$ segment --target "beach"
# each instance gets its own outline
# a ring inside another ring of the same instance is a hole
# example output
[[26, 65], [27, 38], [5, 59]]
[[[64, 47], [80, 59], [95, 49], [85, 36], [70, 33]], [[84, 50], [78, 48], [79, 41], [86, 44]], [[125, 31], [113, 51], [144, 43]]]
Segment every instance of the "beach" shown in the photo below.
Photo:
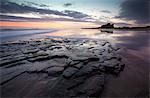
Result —
[[109, 32], [97, 30], [93, 30], [71, 29], [73, 30], [68, 29], [66, 30], [60, 30], [52, 32], [44, 33], [40, 33], [40, 38], [35, 38], [29, 39], [32, 35], [28, 35], [24, 40], [22, 36], [19, 36], [17, 40], [13, 40], [3, 41], [0, 46], [1, 50], [0, 52], [1, 56], [1, 83], [2, 97], [64, 97], [102, 97], [129, 97], [127, 96], [136, 97], [148, 97], [149, 65], [149, 35], [148, 31], [117, 31]]
[[149, 78], [150, 58], [150, 25], [149, 8], [150, 0], [1, 0], [0, 17], [0, 97], [3, 98], [35, 98], [78, 98], [149, 98], [150, 92]]

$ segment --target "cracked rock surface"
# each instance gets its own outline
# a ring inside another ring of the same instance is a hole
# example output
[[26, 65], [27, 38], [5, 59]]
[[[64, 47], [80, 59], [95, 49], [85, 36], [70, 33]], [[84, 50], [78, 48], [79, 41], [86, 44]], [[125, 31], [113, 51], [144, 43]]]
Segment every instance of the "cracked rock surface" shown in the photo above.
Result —
[[[47, 38], [45, 39], [39, 39], [35, 40], [23, 41], [4, 43], [0, 45], [0, 61], [1, 79], [0, 83], [2, 87], [13, 80], [17, 77], [21, 77], [22, 74], [46, 74], [47, 76], [45, 77], [47, 81], [48, 93], [46, 96], [53, 97], [98, 97], [103, 90], [105, 83], [105, 78], [107, 74], [118, 75], [122, 70], [123, 72], [124, 66], [123, 59], [117, 52], [120, 48], [117, 47], [106, 41], [97, 40], [81, 39], [75, 39], [53, 38]], [[54, 77], [50, 79], [49, 77]]]

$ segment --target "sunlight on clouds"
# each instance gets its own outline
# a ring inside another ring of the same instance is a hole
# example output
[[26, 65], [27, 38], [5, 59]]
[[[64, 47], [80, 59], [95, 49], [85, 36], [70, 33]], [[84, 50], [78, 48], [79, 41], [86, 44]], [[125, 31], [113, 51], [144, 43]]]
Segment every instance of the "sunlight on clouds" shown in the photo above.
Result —
[[117, 18], [111, 18], [110, 21], [114, 23], [125, 23], [133, 25], [135, 24], [135, 21], [131, 20], [125, 20]]
[[41, 17], [46, 18], [63, 18], [70, 19], [74, 19], [74, 18], [67, 16], [63, 16], [51, 14], [43, 14], [45, 15], [40, 15]]
[[87, 22], [74, 22], [60, 21], [55, 21], [41, 22], [9, 22], [1, 21], [0, 24], [0, 26], [10, 26], [21, 27], [25, 27], [40, 28], [57, 28], [61, 29], [68, 28], [78, 28], [89, 27], [93, 27], [97, 25], [95, 23]]
[[41, 18], [41, 16], [39, 14], [35, 13], [1, 13], [1, 15], [5, 15], [12, 16], [20, 17], [31, 18]]

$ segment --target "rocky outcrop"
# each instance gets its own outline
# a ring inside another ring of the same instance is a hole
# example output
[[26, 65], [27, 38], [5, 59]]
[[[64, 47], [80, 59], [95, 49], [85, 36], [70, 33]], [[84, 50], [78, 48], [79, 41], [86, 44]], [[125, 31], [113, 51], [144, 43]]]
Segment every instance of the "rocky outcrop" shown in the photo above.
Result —
[[102, 91], [105, 83], [105, 77], [109, 74], [118, 75], [124, 68], [123, 58], [116, 52], [121, 48], [118, 48], [106, 41], [95, 40], [81, 39], [65, 39], [61, 38], [57, 39], [53, 38], [48, 38], [46, 39], [41, 39], [28, 41], [24, 41], [9, 43], [1, 44], [0, 47], [1, 51], [0, 52], [1, 57], [0, 61], [1, 77], [2, 81], [0, 81], [2, 85], [6, 84], [13, 79], [20, 76], [23, 73], [36, 74], [40, 74], [42, 73], [47, 74], [48, 77], [54, 77], [56, 80], [51, 81], [47, 84], [49, 88], [48, 96], [51, 97], [98, 97]]

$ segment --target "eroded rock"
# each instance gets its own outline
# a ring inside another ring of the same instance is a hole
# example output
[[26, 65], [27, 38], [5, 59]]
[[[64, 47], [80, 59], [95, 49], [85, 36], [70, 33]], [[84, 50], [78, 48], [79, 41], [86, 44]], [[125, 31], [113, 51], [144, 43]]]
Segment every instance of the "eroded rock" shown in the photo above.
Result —
[[65, 70], [64, 71], [62, 75], [66, 78], [69, 78], [75, 74], [78, 70], [79, 69], [72, 67], [70, 67]]
[[48, 72], [48, 75], [54, 75], [61, 74], [63, 72], [64, 68], [65, 67], [50, 67], [52, 68], [48, 68], [46, 71]]
[[[13, 79], [21, 74], [26, 72], [30, 74], [47, 74], [48, 77], [50, 77], [49, 88], [49, 96], [52, 97], [98, 97], [102, 91], [103, 89], [105, 77], [105, 73], [113, 75], [114, 74], [118, 75], [124, 68], [123, 58], [117, 53], [120, 49], [110, 43], [106, 41], [102, 41], [83, 39], [78, 39], [48, 38], [46, 39], [40, 39], [21, 42], [16, 42], [4, 44], [3, 43], [0, 47], [0, 57], [1, 55], [0, 63], [0, 67], [2, 70], [2, 80], [1, 85], [2, 85]], [[51, 82], [53, 76], [54, 80], [52, 81]], [[14, 53], [11, 51], [15, 51]]]

